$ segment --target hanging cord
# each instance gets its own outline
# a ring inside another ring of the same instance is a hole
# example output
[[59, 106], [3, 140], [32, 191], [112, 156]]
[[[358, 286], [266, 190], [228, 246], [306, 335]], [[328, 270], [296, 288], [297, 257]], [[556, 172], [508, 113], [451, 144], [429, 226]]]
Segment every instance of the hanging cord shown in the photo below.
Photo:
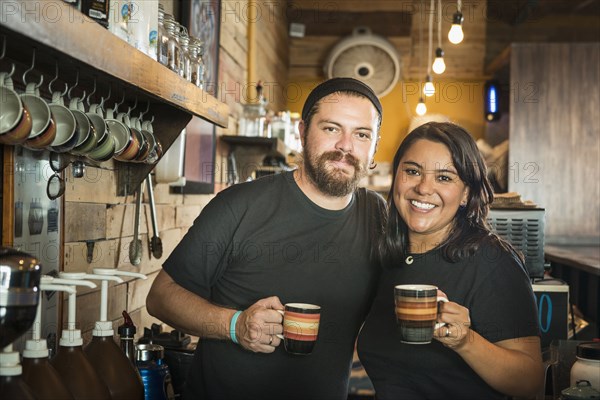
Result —
[[461, 12], [462, 6], [462, 2], [461, 0], [457, 0], [457, 11], [460, 12]]
[[442, 9], [441, 0], [438, 0], [438, 48], [442, 48]]
[[429, 26], [428, 41], [429, 39], [428, 54], [427, 75], [431, 74], [432, 59], [432, 55], [433, 49], [432, 51], [433, 35], [433, 15], [435, 11], [435, 0], [431, 0], [430, 3], [429, 22]]

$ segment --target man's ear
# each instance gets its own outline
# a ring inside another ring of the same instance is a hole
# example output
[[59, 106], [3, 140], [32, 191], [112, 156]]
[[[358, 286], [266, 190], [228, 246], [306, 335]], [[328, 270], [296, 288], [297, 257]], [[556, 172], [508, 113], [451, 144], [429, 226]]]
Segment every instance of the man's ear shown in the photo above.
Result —
[[302, 148], [306, 147], [305, 146], [305, 133], [306, 127], [304, 121], [305, 120], [300, 120], [298, 127], [300, 137]]

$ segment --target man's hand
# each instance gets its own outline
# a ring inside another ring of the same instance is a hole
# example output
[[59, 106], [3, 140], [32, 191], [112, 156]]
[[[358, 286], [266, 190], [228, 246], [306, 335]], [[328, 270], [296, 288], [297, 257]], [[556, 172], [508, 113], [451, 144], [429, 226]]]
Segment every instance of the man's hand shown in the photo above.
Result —
[[272, 353], [281, 342], [280, 338], [275, 335], [283, 333], [283, 315], [275, 310], [283, 310], [284, 307], [277, 296], [272, 296], [258, 301], [240, 314], [236, 324], [236, 336], [240, 346], [252, 352], [268, 353]]

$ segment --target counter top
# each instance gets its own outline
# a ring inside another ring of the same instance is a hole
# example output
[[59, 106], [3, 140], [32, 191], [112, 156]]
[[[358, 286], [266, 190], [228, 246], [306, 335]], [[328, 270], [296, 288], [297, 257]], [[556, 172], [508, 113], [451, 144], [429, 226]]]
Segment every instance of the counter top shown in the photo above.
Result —
[[588, 245], [584, 246], [570, 245], [546, 245], [544, 249], [546, 259], [549, 261], [567, 265], [597, 276], [600, 276], [600, 246], [594, 246]]

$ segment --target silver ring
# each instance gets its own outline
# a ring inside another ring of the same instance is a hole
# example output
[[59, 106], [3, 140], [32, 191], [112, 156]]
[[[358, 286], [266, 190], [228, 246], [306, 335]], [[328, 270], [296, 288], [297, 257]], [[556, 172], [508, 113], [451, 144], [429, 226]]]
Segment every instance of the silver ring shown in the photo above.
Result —
[[271, 345], [273, 341], [273, 335], [268, 335], [270, 336], [269, 341], [269, 343], [267, 344]]
[[445, 337], [450, 337], [450, 330], [448, 326], [446, 324], [446, 328]]

